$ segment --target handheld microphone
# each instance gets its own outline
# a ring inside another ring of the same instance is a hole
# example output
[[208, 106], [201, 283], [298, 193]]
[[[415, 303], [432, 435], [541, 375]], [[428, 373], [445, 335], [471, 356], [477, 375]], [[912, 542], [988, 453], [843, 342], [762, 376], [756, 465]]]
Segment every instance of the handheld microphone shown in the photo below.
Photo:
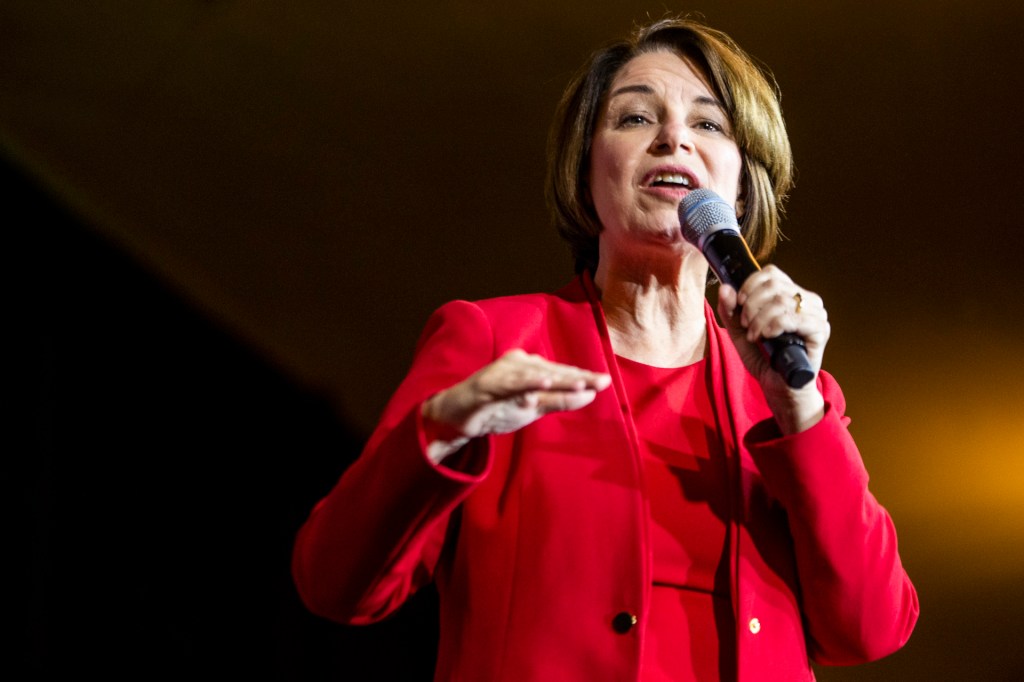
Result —
[[[701, 250], [718, 279], [738, 291], [748, 277], [760, 269], [741, 234], [734, 208], [713, 192], [702, 188], [688, 193], [680, 203], [678, 211], [683, 237]], [[811, 381], [815, 374], [808, 359], [804, 340], [795, 334], [785, 333], [777, 337], [761, 340], [761, 346], [770, 360], [771, 367], [783, 376], [790, 387], [799, 388]]]

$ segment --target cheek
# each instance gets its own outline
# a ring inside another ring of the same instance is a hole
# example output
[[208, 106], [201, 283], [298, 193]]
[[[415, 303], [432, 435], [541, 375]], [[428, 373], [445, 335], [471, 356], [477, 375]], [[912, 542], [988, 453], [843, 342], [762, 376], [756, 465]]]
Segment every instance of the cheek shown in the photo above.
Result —
[[592, 151], [589, 177], [592, 190], [595, 194], [599, 192], [613, 196], [618, 196], [623, 194], [632, 182], [632, 172], [633, 168], [629, 160], [629, 155], [624, 153], [622, 149], [604, 140], [600, 145], [596, 144]]
[[735, 202], [742, 193], [742, 184], [743, 168], [742, 157], [738, 149], [734, 147], [728, 149], [724, 149], [721, 154], [716, 155], [713, 174], [724, 200]]

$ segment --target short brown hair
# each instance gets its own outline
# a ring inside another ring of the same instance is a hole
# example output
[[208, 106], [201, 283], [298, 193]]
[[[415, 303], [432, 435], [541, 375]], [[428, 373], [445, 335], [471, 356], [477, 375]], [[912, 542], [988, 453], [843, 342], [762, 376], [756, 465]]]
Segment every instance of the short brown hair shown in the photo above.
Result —
[[785, 199], [793, 181], [793, 158], [781, 111], [778, 86], [768, 70], [758, 64], [727, 35], [692, 18], [666, 18], [636, 29], [628, 39], [616, 41], [594, 52], [569, 83], [558, 106], [549, 137], [547, 197], [559, 234], [569, 243], [577, 271], [597, 269], [600, 223], [587, 197], [589, 160], [594, 130], [604, 98], [618, 71], [637, 55], [666, 49], [690, 61], [704, 76], [729, 115], [743, 160], [741, 188], [745, 209], [739, 225], [755, 257], [762, 260], [772, 254], [780, 235], [779, 225]]

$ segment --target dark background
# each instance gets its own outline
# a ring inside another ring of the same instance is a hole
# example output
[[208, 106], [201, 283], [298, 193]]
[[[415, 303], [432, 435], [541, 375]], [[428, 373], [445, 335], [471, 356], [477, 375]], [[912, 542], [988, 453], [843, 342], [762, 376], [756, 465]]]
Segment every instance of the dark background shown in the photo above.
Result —
[[1024, 601], [1024, 408], [1020, 268], [1024, 247], [1020, 222], [1024, 6], [997, 1], [606, 3], [388, 3], [175, 1], [77, 3], [7, 0], [0, 7], [0, 146], [12, 353], [7, 457], [17, 510], [11, 555], [21, 579], [9, 585], [17, 648], [32, 680], [87, 673], [134, 680], [212, 673], [270, 679], [428, 679], [435, 633], [432, 592], [424, 592], [387, 623], [360, 629], [331, 625], [302, 611], [288, 577], [288, 552], [297, 524], [354, 456], [409, 361], [413, 343], [429, 312], [445, 300], [555, 288], [571, 275], [569, 255], [550, 229], [542, 201], [544, 136], [561, 88], [591, 48], [664, 11], [698, 11], [771, 67], [780, 85], [799, 172], [776, 262], [826, 299], [834, 329], [825, 365], [843, 384], [875, 492], [896, 518], [904, 560], [922, 595], [922, 621], [906, 649], [876, 665], [819, 671], [820, 680], [1017, 680], [1024, 671], [1017, 624]]

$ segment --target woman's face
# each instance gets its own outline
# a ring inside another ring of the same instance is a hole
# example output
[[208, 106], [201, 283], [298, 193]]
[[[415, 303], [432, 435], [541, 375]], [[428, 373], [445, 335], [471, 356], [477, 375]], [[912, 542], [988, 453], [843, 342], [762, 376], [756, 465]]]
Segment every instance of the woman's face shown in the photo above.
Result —
[[639, 55], [627, 63], [613, 79], [595, 127], [590, 160], [589, 185], [590, 197], [602, 226], [602, 246], [615, 248], [638, 243], [660, 243], [685, 248], [677, 211], [679, 203], [688, 192], [699, 187], [711, 189], [735, 207], [742, 169], [742, 155], [734, 140], [729, 118], [705, 81], [689, 63], [670, 51], [660, 51]]

